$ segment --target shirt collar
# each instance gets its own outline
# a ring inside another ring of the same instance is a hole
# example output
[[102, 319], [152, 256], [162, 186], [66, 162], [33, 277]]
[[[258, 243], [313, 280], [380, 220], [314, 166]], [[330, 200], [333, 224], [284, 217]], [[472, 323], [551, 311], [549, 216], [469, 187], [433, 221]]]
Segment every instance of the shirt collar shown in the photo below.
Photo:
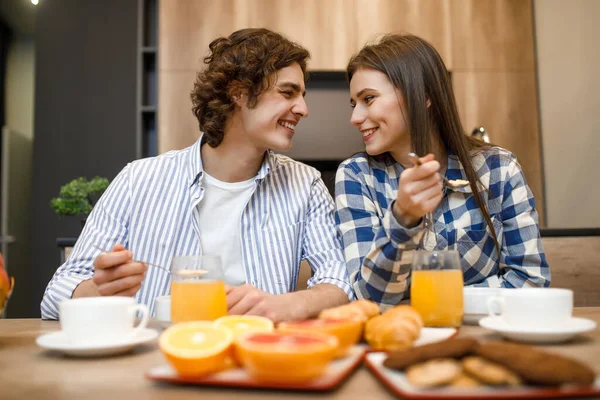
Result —
[[[201, 155], [201, 147], [203, 143], [203, 133], [191, 148], [191, 151], [188, 170], [188, 182], [190, 187], [202, 180], [203, 173], [203, 167]], [[266, 153], [256, 178], [259, 180], [265, 179], [269, 173], [277, 168], [278, 164], [278, 159], [276, 155], [273, 151], [269, 150]]]
[[192, 186], [202, 179], [203, 171], [200, 148], [202, 144], [203, 135], [201, 135], [199, 139], [193, 144], [190, 150], [190, 155], [188, 167], [188, 187]]

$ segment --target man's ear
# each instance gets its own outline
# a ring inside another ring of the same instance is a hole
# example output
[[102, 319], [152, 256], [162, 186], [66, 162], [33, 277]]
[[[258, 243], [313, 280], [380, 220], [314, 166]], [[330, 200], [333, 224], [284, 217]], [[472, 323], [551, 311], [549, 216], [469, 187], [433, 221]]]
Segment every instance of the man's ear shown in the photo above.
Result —
[[247, 98], [247, 93], [245, 89], [241, 85], [239, 81], [235, 81], [230, 84], [228, 92], [231, 99], [237, 107], [241, 107], [242, 105], [246, 104]]

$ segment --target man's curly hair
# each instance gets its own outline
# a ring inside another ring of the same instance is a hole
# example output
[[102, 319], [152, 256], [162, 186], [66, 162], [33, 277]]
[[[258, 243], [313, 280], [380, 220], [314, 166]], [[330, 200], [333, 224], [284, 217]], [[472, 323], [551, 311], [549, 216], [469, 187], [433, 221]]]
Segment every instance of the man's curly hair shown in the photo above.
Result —
[[204, 58], [205, 69], [198, 72], [191, 95], [193, 106], [192, 110], [199, 123], [200, 130], [204, 132], [204, 140], [212, 147], [217, 147], [223, 140], [225, 123], [234, 110], [235, 104], [231, 96], [233, 92], [240, 89], [247, 92], [249, 108], [255, 107], [259, 96], [273, 85], [272, 73], [296, 63], [301, 67], [306, 82], [307, 77], [306, 64], [310, 56], [309, 51], [279, 34], [266, 29], [249, 28], [236, 31], [226, 38], [222, 37], [210, 42], [210, 54]]

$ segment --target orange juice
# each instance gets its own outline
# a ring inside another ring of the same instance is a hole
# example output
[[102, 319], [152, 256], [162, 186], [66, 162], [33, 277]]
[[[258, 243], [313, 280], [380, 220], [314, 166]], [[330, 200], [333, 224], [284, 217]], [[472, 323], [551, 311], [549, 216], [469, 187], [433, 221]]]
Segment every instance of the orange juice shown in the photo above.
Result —
[[432, 327], [460, 327], [463, 314], [463, 276], [461, 270], [417, 270], [412, 272], [411, 291], [411, 304], [419, 313], [423, 319], [425, 326]]
[[216, 280], [205, 280], [199, 281], [173, 281], [171, 285], [171, 318], [173, 323], [205, 320], [212, 321], [227, 314], [227, 305], [224, 282]]

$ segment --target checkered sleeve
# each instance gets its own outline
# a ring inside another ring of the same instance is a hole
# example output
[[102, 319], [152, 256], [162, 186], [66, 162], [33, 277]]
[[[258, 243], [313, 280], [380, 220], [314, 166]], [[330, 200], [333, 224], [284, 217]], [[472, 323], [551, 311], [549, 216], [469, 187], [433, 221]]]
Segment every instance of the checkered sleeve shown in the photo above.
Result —
[[503, 232], [500, 267], [500, 286], [512, 288], [525, 287], [549, 287], [551, 278], [550, 271], [543, 248], [538, 226], [538, 216], [535, 206], [535, 200], [517, 160], [513, 156], [503, 172], [503, 178], [504, 182], [502, 198], [502, 210]]
[[342, 241], [350, 281], [358, 298], [369, 299], [378, 303], [383, 309], [397, 304], [404, 298], [408, 298], [408, 281], [413, 251], [417, 246], [424, 229], [423, 223], [412, 229], [407, 229], [399, 224], [392, 213], [393, 202], [382, 212], [378, 212], [373, 182], [375, 178], [366, 171], [361, 171], [360, 164], [351, 160], [341, 163], [336, 175], [335, 192], [336, 208], [335, 219]]

